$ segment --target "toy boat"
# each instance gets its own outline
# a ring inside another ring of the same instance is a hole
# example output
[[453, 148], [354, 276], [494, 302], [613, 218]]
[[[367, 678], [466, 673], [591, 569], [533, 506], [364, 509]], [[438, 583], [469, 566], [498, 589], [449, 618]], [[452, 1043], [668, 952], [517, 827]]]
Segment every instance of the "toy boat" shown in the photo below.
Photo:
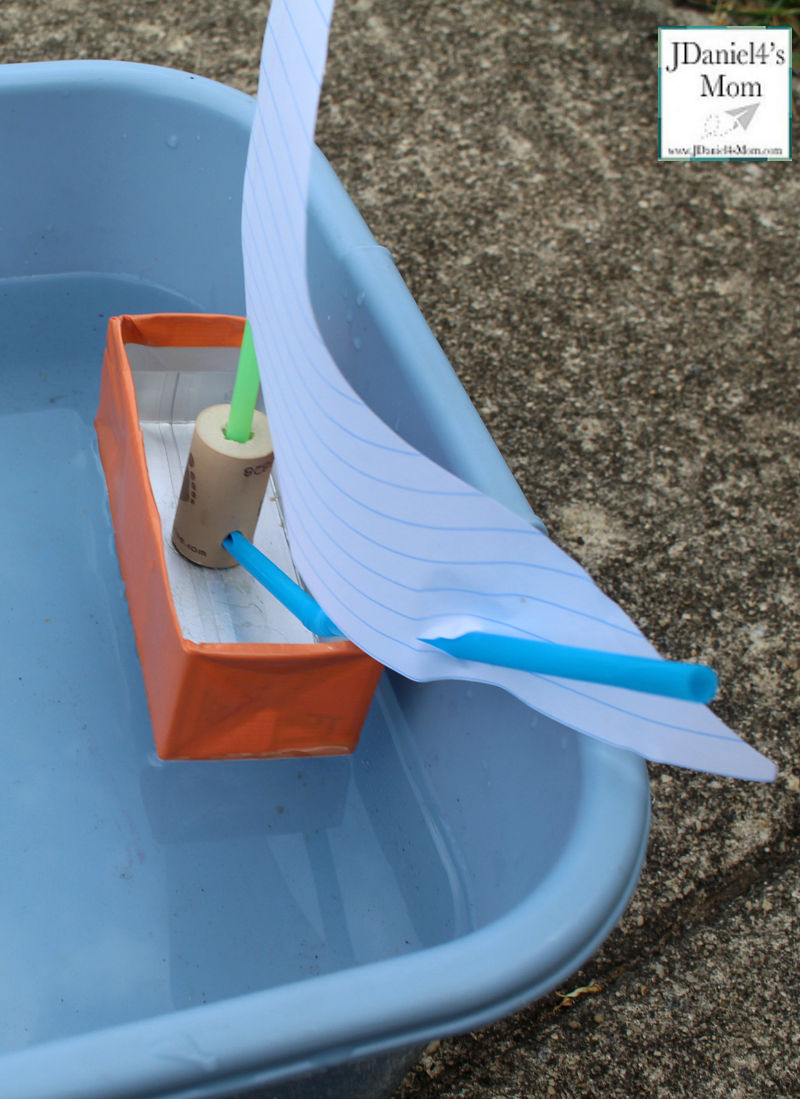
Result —
[[[643, 760], [557, 725], [496, 688], [456, 682], [417, 684], [390, 673], [382, 676], [353, 754], [329, 758], [163, 763], [155, 753], [145, 690], [116, 545], [92, 423], [98, 403], [103, 346], [110, 316], [174, 313], [243, 314], [239, 205], [253, 103], [249, 96], [187, 74], [117, 62], [63, 62], [0, 69], [0, 117], [5, 171], [0, 176], [0, 457], [4, 471], [4, 589], [9, 595], [0, 633], [4, 704], [0, 746], [3, 903], [0, 907], [0, 1099], [90, 1099], [246, 1095], [385, 1099], [427, 1041], [488, 1023], [552, 989], [583, 963], [617, 922], [635, 885], [647, 838], [649, 797]], [[379, 413], [418, 447], [469, 482], [530, 517], [526, 503], [384, 250], [377, 246], [321, 154], [315, 157], [309, 218], [309, 276], [319, 324], [344, 373]], [[353, 351], [353, 324], [375, 326], [374, 357]], [[371, 295], [347, 317], [365, 280]]]
[[[243, 569], [204, 569], [188, 561], [171, 546], [170, 536], [196, 418], [203, 408], [226, 401], [232, 387], [245, 318], [169, 314], [110, 319], [96, 427], [106, 477], [118, 551], [147, 692], [157, 751], [163, 759], [220, 759], [343, 754], [354, 750], [382, 668], [348, 640], [321, 642]], [[297, 581], [282, 519], [275, 475], [271, 477], [253, 542]]]

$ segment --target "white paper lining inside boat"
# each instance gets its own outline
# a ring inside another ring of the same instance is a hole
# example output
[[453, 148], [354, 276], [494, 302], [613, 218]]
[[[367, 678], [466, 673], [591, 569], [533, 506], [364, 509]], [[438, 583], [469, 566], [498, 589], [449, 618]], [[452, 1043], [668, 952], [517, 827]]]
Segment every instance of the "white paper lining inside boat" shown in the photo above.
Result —
[[[192, 642], [313, 643], [316, 639], [303, 625], [240, 566], [219, 570], [194, 565], [177, 552], [171, 542], [172, 525], [197, 415], [207, 406], [230, 402], [239, 355], [237, 348], [156, 348], [126, 343], [126, 351], [132, 372], [150, 482], [161, 519], [163, 542], [172, 597], [184, 637]], [[253, 543], [294, 580], [299, 581], [291, 556], [280, 507], [279, 494], [273, 468]], [[261, 396], [258, 406], [263, 412]]]

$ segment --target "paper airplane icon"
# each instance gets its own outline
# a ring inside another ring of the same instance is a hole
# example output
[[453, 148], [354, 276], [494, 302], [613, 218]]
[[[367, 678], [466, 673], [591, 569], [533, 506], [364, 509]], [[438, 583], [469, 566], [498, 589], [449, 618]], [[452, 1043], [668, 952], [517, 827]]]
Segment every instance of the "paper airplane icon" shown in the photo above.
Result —
[[748, 128], [760, 103], [756, 103], [726, 111], [727, 114], [733, 117], [738, 125], [744, 130]]

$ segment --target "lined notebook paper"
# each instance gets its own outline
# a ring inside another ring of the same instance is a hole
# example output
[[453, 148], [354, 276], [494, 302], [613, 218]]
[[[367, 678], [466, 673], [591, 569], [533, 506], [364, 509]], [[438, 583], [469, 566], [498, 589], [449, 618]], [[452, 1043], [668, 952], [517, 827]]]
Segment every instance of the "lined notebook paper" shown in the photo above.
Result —
[[446, 471], [407, 444], [374, 414], [347, 383], [328, 352], [315, 321], [306, 278], [306, 214], [311, 153], [320, 88], [324, 71], [333, 0], [273, 0], [264, 40], [257, 107], [247, 164], [242, 225], [248, 316], [252, 326], [281, 481], [283, 504], [294, 561], [310, 592], [348, 637], [379, 661], [415, 680], [458, 678], [497, 684], [543, 713], [571, 727], [654, 760], [744, 778], [773, 780], [777, 768], [728, 729], [708, 708], [697, 704], [457, 660], [419, 640], [480, 630], [654, 658], [657, 653], [625, 613], [601, 591], [579, 565], [523, 519]]

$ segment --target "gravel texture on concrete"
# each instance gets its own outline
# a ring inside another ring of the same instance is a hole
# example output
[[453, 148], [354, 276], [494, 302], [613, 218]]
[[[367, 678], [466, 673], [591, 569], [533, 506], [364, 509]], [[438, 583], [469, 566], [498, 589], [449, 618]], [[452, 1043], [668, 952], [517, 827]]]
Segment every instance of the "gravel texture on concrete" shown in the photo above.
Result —
[[[781, 767], [778, 783], [764, 787], [652, 766], [653, 832], [641, 885], [625, 918], [596, 958], [561, 991], [588, 988], [571, 1003], [556, 995], [480, 1033], [443, 1042], [429, 1051], [398, 1093], [405, 1099], [497, 1099], [501, 1096], [800, 1096], [800, 752], [798, 742], [800, 578], [797, 561], [800, 358], [798, 214], [800, 185], [794, 163], [657, 163], [656, 28], [698, 18], [654, 0], [339, 0], [316, 137], [380, 242], [390, 248], [407, 283], [535, 509], [562, 544], [635, 619], [666, 656], [712, 662], [723, 682], [715, 710]], [[185, 68], [253, 92], [267, 5], [244, 0], [4, 0], [0, 5], [0, 62], [107, 56]]]

